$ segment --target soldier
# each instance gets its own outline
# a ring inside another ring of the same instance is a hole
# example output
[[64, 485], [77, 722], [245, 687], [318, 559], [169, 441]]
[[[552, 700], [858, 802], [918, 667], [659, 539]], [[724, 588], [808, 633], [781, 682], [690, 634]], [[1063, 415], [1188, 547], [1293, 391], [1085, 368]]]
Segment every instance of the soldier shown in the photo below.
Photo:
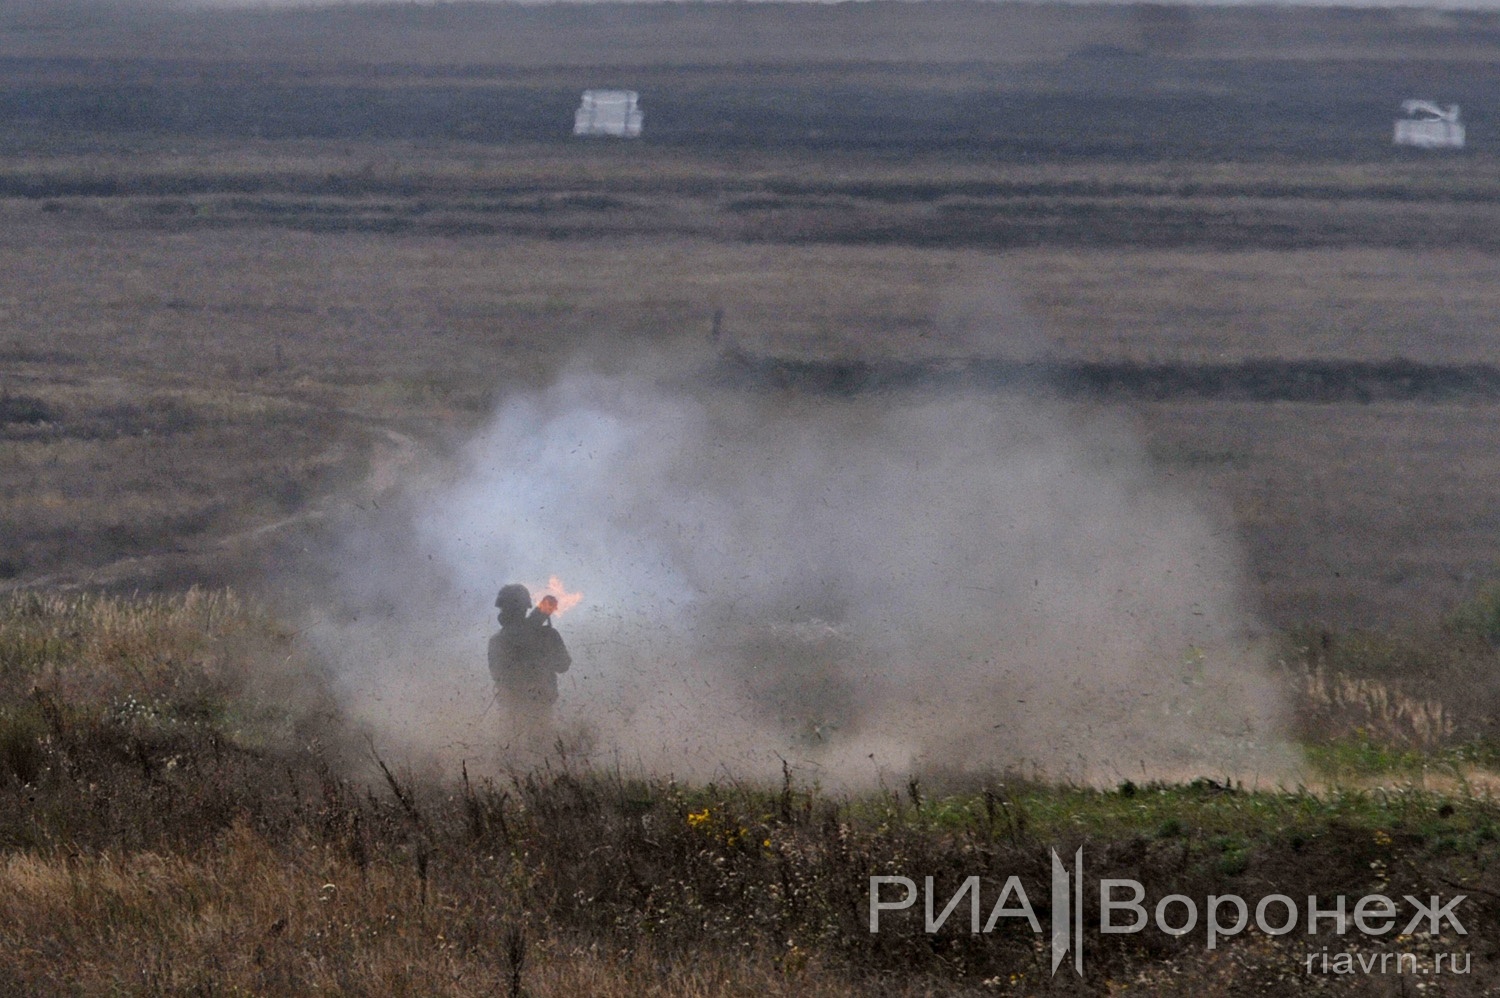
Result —
[[510, 727], [531, 742], [545, 736], [550, 726], [552, 706], [558, 697], [556, 675], [567, 670], [572, 662], [560, 635], [551, 624], [550, 617], [558, 605], [555, 598], [547, 595], [534, 610], [529, 590], [521, 584], [508, 584], [500, 590], [496, 600], [501, 628], [489, 641], [488, 666], [497, 688], [497, 695], [509, 715]]

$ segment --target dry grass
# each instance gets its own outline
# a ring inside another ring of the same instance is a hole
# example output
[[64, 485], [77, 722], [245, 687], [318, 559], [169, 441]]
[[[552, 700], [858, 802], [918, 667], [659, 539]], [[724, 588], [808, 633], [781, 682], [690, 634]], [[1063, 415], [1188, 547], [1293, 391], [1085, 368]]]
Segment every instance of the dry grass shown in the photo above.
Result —
[[[617, 949], [583, 941], [527, 918], [520, 897], [501, 884], [476, 891], [432, 886], [407, 863], [358, 864], [307, 840], [274, 844], [245, 824], [234, 824], [195, 855], [141, 853], [43, 857], [33, 853], [11, 854], [0, 862], [0, 935], [11, 955], [0, 972], [0, 980], [33, 995], [88, 993], [174, 994], [507, 995], [516, 979], [533, 998], [564, 996], [856, 995], [853, 984], [805, 959], [792, 969], [765, 954], [703, 953], [692, 959], [659, 959], [650, 943]], [[514, 877], [527, 876], [519, 863]]]
[[[1485, 362], [1493, 355], [1496, 257], [1470, 251], [1322, 250], [1291, 253], [1032, 249], [998, 253], [891, 246], [759, 246], [687, 238], [555, 240], [510, 236], [319, 234], [260, 228], [166, 232], [60, 218], [11, 203], [0, 243], [0, 304], [9, 319], [0, 344], [0, 393], [39, 400], [65, 415], [59, 430], [13, 421], [0, 428], [1, 518], [19, 542], [1, 556], [11, 576], [34, 577], [211, 539], [295, 512], [364, 470], [365, 436], [348, 411], [442, 438], [476, 424], [507, 385], [543, 382], [586, 343], [607, 352], [684, 339], [709, 364], [708, 331], [719, 308], [728, 334], [748, 349], [804, 357], [918, 358], [979, 352], [1008, 357], [1195, 363], [1254, 357]], [[1370, 626], [1438, 613], [1462, 599], [1500, 564], [1500, 540], [1489, 505], [1497, 449], [1488, 402], [1266, 405], [1212, 400], [1136, 404], [1162, 473], [1190, 487], [1245, 539], [1270, 619]], [[191, 427], [155, 427], [151, 399], [172, 400]]]
[[1321, 668], [1307, 671], [1300, 693], [1304, 710], [1321, 718], [1327, 735], [1349, 732], [1390, 745], [1430, 750], [1446, 745], [1457, 731], [1457, 723], [1441, 702], [1417, 697], [1393, 688], [1387, 682], [1372, 678], [1329, 673]]
[[[1487, 799], [1412, 791], [1248, 792], [1209, 781], [1108, 790], [1039, 786], [1003, 773], [930, 789], [915, 776], [904, 790], [835, 797], [798, 784], [682, 786], [668, 779], [573, 771], [564, 763], [484, 781], [459, 773], [423, 780], [383, 767], [348, 729], [292, 634], [231, 594], [194, 592], [174, 598], [20, 597], [0, 601], [0, 988], [23, 994], [268, 994], [913, 995], [1113, 993], [1123, 985], [1166, 994], [1188, 973], [1199, 995], [1361, 993], [1389, 984], [1302, 973], [1303, 953], [1336, 939], [1245, 935], [1206, 955], [1198, 938], [1090, 936], [1087, 979], [1049, 976], [1045, 940], [1014, 919], [987, 936], [923, 932], [920, 911], [888, 915], [878, 936], [868, 933], [868, 876], [883, 872], [934, 876], [942, 886], [979, 874], [991, 889], [1015, 873], [1033, 900], [1047, 897], [1047, 847], [1086, 849], [1095, 875], [1139, 878], [1151, 893], [1212, 894], [1426, 892], [1438, 885], [1473, 885], [1465, 914], [1478, 925], [1491, 916], [1500, 811]], [[1476, 951], [1473, 975], [1443, 982], [1439, 994], [1478, 994], [1495, 982], [1482, 939], [1365, 939], [1375, 951]]]
[[1269, 620], [1285, 625], [1309, 622], [1380, 629], [1436, 617], [1472, 595], [1500, 564], [1490, 485], [1500, 471], [1489, 403], [1265, 404], [1183, 401], [1142, 406], [1138, 409], [1161, 458], [1162, 472], [1197, 494], [1223, 522], [1232, 522], [1245, 543]]
[[1027, 289], [1032, 306], [1045, 320], [1054, 350], [1063, 356], [1158, 361], [1219, 362], [1253, 358], [1380, 360], [1400, 357], [1438, 364], [1491, 363], [1500, 351], [1500, 336], [1490, 318], [1500, 304], [1500, 257], [1478, 251], [1349, 249], [1282, 252], [1034, 252], [1014, 254], [1016, 286]]
[[1476, 251], [1316, 250], [1281, 252], [1011, 250], [1003, 253], [879, 246], [748, 246], [681, 238], [559, 241], [500, 235], [462, 238], [301, 233], [262, 229], [166, 233], [54, 220], [33, 207], [11, 205], [0, 257], [11, 275], [0, 302], [11, 317], [0, 351], [13, 364], [128, 367], [179, 376], [288, 385], [299, 378], [362, 384], [424, 380], [473, 406], [479, 386], [552, 364], [573, 345], [598, 332], [648, 341], [695, 330], [706, 337], [713, 311], [724, 308], [729, 330], [755, 346], [812, 355], [909, 356], [971, 352], [1139, 361], [1219, 362], [1250, 358], [1374, 360], [1403, 357], [1430, 363], [1487, 363], [1495, 354], [1496, 258]]
[[347, 421], [287, 400], [207, 386], [190, 390], [121, 383], [118, 377], [11, 379], [29, 394], [8, 396], [33, 407], [11, 420], [0, 419], [0, 533], [11, 539], [0, 558], [0, 581], [47, 574], [76, 572], [124, 558], [195, 549], [237, 531], [299, 512], [319, 496], [358, 473], [369, 441]]

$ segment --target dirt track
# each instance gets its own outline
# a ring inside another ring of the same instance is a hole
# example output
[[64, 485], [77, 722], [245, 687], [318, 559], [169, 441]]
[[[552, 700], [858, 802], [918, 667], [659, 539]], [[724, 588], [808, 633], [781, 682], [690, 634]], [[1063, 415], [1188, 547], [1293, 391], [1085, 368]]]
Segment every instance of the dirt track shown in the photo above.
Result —
[[235, 575], [232, 567], [254, 559], [272, 546], [295, 542], [296, 534], [344, 513], [376, 502], [396, 488], [418, 460], [418, 442], [413, 437], [386, 424], [348, 411], [341, 415], [363, 426], [370, 437], [369, 472], [361, 488], [317, 497], [293, 514], [228, 534], [144, 555], [126, 557], [85, 570], [56, 572], [39, 575], [24, 574], [14, 579], [0, 581], [0, 595], [30, 589], [54, 591], [93, 590], [147, 590], [157, 587], [157, 580], [189, 578], [210, 581]]

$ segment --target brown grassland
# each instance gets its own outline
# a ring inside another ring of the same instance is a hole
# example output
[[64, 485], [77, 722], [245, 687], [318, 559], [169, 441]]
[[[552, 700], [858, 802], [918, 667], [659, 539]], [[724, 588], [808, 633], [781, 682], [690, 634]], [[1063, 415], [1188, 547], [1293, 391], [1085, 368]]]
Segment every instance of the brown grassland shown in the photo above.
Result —
[[[521, 6], [464, 4], [199, 12], [26, 0], [0, 6], [0, 992], [17, 994], [890, 995], [969, 994], [1492, 994], [1499, 987], [1500, 807], [1491, 796], [1500, 738], [1500, 512], [1500, 397], [1474, 387], [1500, 367], [1500, 194], [1492, 113], [1500, 20], [1484, 13], [975, 4]], [[1156, 473], [1190, 493], [1239, 540], [1314, 788], [1247, 788], [1221, 778], [1105, 789], [1041, 784], [1016, 774], [913, 774], [909, 785], [856, 795], [805, 785], [678, 784], [669, 774], [589, 771], [563, 757], [537, 771], [433, 773], [392, 760], [340, 711], [336, 679], [280, 617], [281, 587], [347, 512], [380, 502], [459, 447], [511, 390], [545, 383], [577, 358], [672, 345], [723, 378], [725, 342], [741, 354], [835, 372], [980, 360], [1116, 371], [1121, 392], [1081, 399], [1140, 429]], [[1087, 975], [1052, 974], [1044, 938], [1016, 919], [989, 935], [924, 931], [915, 908], [868, 932], [868, 876], [921, 870], [950, 891], [979, 874], [988, 898], [1014, 872], [1035, 902], [1048, 896], [1047, 848], [1087, 850], [1095, 875], [1139, 878], [1152, 895], [1466, 894], [1467, 936], [1240, 935], [1209, 952], [1198, 935], [1090, 936]], [[1410, 392], [1396, 372], [1375, 396], [1130, 388], [1149, 369], [1191, 385], [1202, 370], [1270, 360], [1328, 377], [1396, 360], [1418, 364], [1439, 389]], [[1461, 100], [1472, 125], [1469, 151], [1425, 156], [1387, 146], [1394, 103], [1409, 95]], [[597, 83], [639, 86], [649, 117], [641, 143], [569, 142], [565, 129], [579, 90]], [[1303, 960], [1321, 949], [1470, 956], [1471, 973], [1443, 978], [1306, 972]]]
[[[1484, 995], [1492, 985], [1499, 810], [1472, 779], [1490, 760], [1476, 756], [1489, 709], [1470, 703], [1451, 713], [1379, 673], [1419, 657], [1434, 693], [1487, 667], [1492, 656], [1470, 622], [1456, 621], [1437, 641], [1289, 645], [1285, 682], [1301, 703], [1299, 724], [1337, 789], [1248, 789], [1208, 779], [1177, 785], [1123, 783], [1111, 790], [1037, 784], [1017, 775], [912, 778], [905, 787], [847, 796], [796, 783], [682, 785], [665, 776], [574, 770], [564, 757], [541, 769], [436, 781], [387, 762], [346, 723], [316, 660], [266, 612], [222, 592], [144, 598], [21, 594], [0, 604], [0, 842], [1, 984], [12, 994], [892, 994], [1401, 994], [1401, 978], [1308, 974], [1304, 960], [1323, 946], [1414, 956], [1429, 971], [1435, 954], [1468, 953], [1470, 972], [1427, 982], [1436, 994]], [[1095, 875], [1138, 878], [1152, 894], [1333, 895], [1466, 893], [1466, 929], [1376, 937], [1234, 935], [1209, 952], [1196, 934], [1090, 937], [1087, 978], [1051, 974], [1046, 946], [1022, 919], [1003, 919], [993, 934], [927, 933], [912, 912], [887, 914], [878, 935], [868, 932], [867, 877], [923, 869], [947, 892], [970, 874], [984, 877], [987, 908], [1003, 879], [1015, 874], [1035, 904], [1048, 896], [1047, 848], [1087, 850]]]
[[[1433, 364], [1486, 364], [1491, 356], [1500, 263], [1480, 250], [1312, 249], [1308, 250], [944, 249], [815, 243], [791, 246], [678, 235], [548, 239], [525, 233], [472, 236], [288, 231], [282, 227], [140, 228], [81, 209], [79, 218], [25, 201], [10, 205], [0, 256], [14, 279], [5, 290], [8, 417], [3, 433], [9, 466], [0, 519], [20, 542], [5, 554], [7, 576], [84, 570], [292, 513], [327, 483], [357, 478], [376, 426], [426, 423], [447, 440], [484, 417], [506, 378], [544, 380], [577, 346], [601, 331], [628, 341], [663, 341], [696, 330], [704, 356], [715, 310], [746, 349], [789, 356], [884, 358], [963, 356], [976, 352], [1021, 359], [1193, 364], [1271, 357], [1333, 362], [1415, 356]], [[1496, 452], [1490, 399], [1342, 404], [1175, 399], [1132, 404], [1167, 474], [1187, 482], [1239, 523], [1274, 622], [1364, 626], [1437, 615], [1472, 593], [1500, 561], [1489, 489]]]

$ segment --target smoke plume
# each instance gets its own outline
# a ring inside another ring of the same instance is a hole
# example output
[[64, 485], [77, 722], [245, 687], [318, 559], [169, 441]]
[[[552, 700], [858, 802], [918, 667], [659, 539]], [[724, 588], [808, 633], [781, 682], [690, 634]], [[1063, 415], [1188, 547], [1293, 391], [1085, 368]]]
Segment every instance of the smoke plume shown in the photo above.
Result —
[[[548, 387], [509, 393], [482, 432], [381, 518], [349, 532], [339, 557], [344, 570], [313, 633], [339, 667], [346, 696], [385, 740], [450, 761], [534, 764], [553, 746], [598, 763], [682, 776], [755, 778], [779, 773], [783, 760], [826, 784], [854, 784], [926, 770], [1008, 769], [1086, 781], [1213, 775], [1276, 778], [1276, 701], [1257, 654], [1234, 542], [1156, 476], [1127, 418], [1023, 392], [820, 396], [729, 385], [704, 375], [702, 352], [653, 350], [627, 357], [579, 357]], [[557, 622], [575, 661], [562, 678], [555, 745], [520, 744], [492, 705], [484, 652], [498, 586], [516, 580], [536, 588], [555, 575], [584, 599]]]

